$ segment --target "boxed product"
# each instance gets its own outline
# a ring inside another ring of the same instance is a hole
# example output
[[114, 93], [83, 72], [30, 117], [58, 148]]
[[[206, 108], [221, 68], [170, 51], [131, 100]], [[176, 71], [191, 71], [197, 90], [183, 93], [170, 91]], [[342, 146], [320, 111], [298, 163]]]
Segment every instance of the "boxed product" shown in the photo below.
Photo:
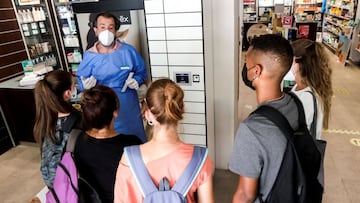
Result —
[[23, 70], [25, 75], [28, 75], [32, 73], [33, 71], [33, 64], [31, 60], [25, 60], [21, 62]]

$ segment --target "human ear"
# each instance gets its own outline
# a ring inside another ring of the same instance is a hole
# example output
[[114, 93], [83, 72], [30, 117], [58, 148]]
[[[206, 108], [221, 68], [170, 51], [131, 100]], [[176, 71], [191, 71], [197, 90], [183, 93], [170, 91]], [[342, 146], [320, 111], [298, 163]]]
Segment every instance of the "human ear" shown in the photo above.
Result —
[[299, 70], [299, 63], [297, 63], [294, 61], [292, 65], [290, 70], [291, 70], [294, 75], [296, 75], [296, 74]]
[[255, 68], [255, 72], [256, 76], [262, 75], [261, 74], [263, 70], [263, 68], [261, 64], [257, 64]]
[[118, 111], [117, 110], [113, 112], [113, 118], [119, 117], [118, 116]]
[[144, 115], [146, 120], [150, 120], [151, 118], [149, 117], [151, 117], [150, 113], [151, 115], [151, 111], [148, 109], [147, 108], [144, 112]]
[[70, 101], [72, 97], [72, 93], [71, 89], [67, 90], [66, 90], [63, 95], [64, 100], [66, 101]]
[[151, 109], [147, 109], [146, 111], [145, 109], [145, 119], [148, 121], [150, 121], [154, 123], [157, 123], [156, 117], [154, 115], [150, 110]]

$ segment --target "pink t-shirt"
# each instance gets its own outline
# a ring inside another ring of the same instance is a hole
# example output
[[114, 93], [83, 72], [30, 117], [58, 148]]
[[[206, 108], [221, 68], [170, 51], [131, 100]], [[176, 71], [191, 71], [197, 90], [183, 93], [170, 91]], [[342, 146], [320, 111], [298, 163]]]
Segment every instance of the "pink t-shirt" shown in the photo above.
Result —
[[[161, 179], [165, 176], [168, 178], [171, 188], [175, 182], [181, 175], [190, 161], [194, 149], [194, 145], [184, 144], [180, 144], [178, 148], [172, 152], [165, 156], [159, 159], [151, 161], [146, 163], [146, 167], [150, 174], [154, 183], [158, 186]], [[123, 164], [124, 162], [121, 160], [119, 164], [116, 176], [115, 188], [114, 195], [114, 203], [140, 203], [143, 201], [143, 197], [139, 187], [130, 169], [130, 167]], [[189, 191], [186, 197], [187, 202], [191, 203], [195, 202], [194, 194], [198, 187], [204, 183], [210, 178], [212, 177], [212, 173], [214, 168], [214, 163], [208, 156], [200, 172]], [[125, 157], [123, 155], [123, 160]]]

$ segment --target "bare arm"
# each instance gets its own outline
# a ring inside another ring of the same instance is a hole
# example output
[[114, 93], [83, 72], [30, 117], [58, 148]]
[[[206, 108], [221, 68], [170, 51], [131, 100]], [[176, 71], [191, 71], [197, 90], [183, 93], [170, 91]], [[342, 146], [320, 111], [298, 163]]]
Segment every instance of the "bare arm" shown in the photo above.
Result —
[[208, 179], [204, 184], [200, 185], [200, 186], [197, 190], [198, 203], [214, 203], [213, 185], [213, 178], [212, 176], [208, 178]]
[[251, 203], [255, 201], [257, 196], [258, 182], [258, 178], [249, 178], [244, 176], [240, 176], [238, 186], [233, 197], [233, 199], [232, 203]]

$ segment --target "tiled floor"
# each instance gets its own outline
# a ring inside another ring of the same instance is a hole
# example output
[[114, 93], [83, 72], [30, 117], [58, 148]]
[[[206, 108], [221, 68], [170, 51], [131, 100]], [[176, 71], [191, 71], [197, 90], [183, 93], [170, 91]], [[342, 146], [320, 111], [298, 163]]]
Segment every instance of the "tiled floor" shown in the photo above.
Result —
[[18, 145], [17, 147], [13, 148], [0, 156], [0, 198], [0, 202], [9, 203], [26, 203], [44, 187], [43, 181], [42, 181], [39, 169], [40, 167], [40, 155], [39, 148], [33, 145]]
[[[357, 175], [360, 171], [360, 147], [351, 144], [350, 140], [354, 138], [359, 139], [358, 143], [360, 143], [360, 69], [350, 66], [343, 66], [332, 59], [331, 64], [333, 68], [333, 85], [335, 92], [333, 100], [332, 115], [329, 130], [323, 133], [323, 137], [328, 143], [325, 160], [325, 177], [326, 185], [323, 203], [355, 203], [360, 202], [360, 176]], [[44, 187], [41, 178], [39, 170], [39, 164], [40, 160], [38, 148], [33, 144], [23, 144], [14, 148], [0, 156], [0, 202], [9, 203], [26, 203]], [[217, 203], [226, 203], [230, 202], [237, 183], [237, 176], [226, 170], [216, 170], [214, 179], [215, 185], [214, 190]], [[240, 81], [239, 119], [243, 119], [254, 109], [256, 105], [254, 92], [243, 86]]]

